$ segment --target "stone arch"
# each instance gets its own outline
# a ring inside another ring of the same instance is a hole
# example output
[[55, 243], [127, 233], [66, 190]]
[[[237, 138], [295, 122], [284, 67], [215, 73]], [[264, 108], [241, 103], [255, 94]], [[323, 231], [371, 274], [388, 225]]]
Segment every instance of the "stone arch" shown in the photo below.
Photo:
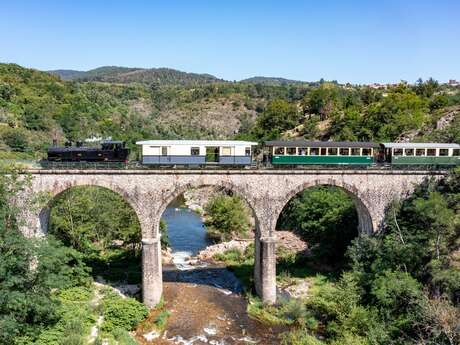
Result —
[[283, 209], [289, 202], [293, 198], [300, 193], [309, 188], [317, 186], [329, 186], [338, 187], [346, 192], [352, 199], [355, 205], [358, 217], [358, 229], [360, 233], [371, 234], [375, 231], [374, 224], [369, 208], [360, 196], [359, 190], [354, 186], [339, 180], [331, 179], [325, 180], [318, 180], [305, 182], [290, 190], [281, 200], [280, 204], [277, 209], [275, 216], [277, 221]]
[[158, 218], [154, 225], [155, 226], [154, 231], [155, 236], [158, 235], [159, 227], [159, 222], [162, 215], [166, 209], [169, 204], [178, 197], [183, 194], [189, 189], [194, 188], [208, 187], [209, 186], [221, 188], [225, 190], [230, 191], [243, 198], [246, 203], [249, 207], [251, 211], [255, 221], [256, 233], [259, 231], [258, 226], [258, 215], [254, 207], [254, 202], [252, 199], [243, 189], [232, 183], [221, 181], [214, 183], [208, 183], [194, 182], [188, 183], [178, 186], [162, 200], [161, 204], [157, 212]]
[[48, 231], [51, 208], [56, 201], [63, 193], [76, 187], [94, 187], [103, 188], [112, 192], [122, 197], [134, 211], [141, 227], [142, 237], [144, 237], [145, 233], [141, 219], [138, 205], [132, 197], [122, 188], [116, 185], [101, 183], [94, 181], [89, 182], [76, 180], [68, 183], [55, 183], [51, 190], [42, 191], [48, 194], [47, 197], [46, 203], [39, 208], [38, 215], [38, 222], [37, 227], [38, 235], [46, 235]]

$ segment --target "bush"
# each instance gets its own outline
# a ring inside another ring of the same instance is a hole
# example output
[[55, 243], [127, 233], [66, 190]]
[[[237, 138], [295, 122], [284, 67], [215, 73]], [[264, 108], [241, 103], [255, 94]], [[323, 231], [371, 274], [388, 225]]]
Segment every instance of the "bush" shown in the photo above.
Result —
[[245, 235], [249, 229], [250, 224], [249, 219], [249, 213], [247, 207], [241, 198], [237, 196], [218, 195], [210, 200], [206, 205], [205, 209], [207, 216], [205, 224], [211, 236], [219, 240], [228, 240], [236, 236]]
[[96, 318], [90, 305], [93, 293], [88, 287], [75, 287], [63, 290], [57, 296], [61, 304], [58, 310], [59, 320], [56, 324], [48, 328], [40, 334], [35, 344], [38, 345], [65, 345], [70, 344], [74, 345], [85, 344], [89, 330], [96, 320]]
[[101, 328], [103, 331], [110, 332], [118, 328], [128, 331], [133, 330], [138, 324], [141, 321], [147, 316], [149, 311], [147, 307], [133, 298], [123, 298], [114, 292], [108, 291], [102, 300], [102, 313], [104, 317], [104, 321]]
[[170, 247], [170, 241], [168, 231], [167, 223], [162, 219], [160, 221], [160, 231], [161, 239], [160, 237], [161, 245], [162, 249], [166, 249], [166, 248]]
[[322, 345], [326, 344], [315, 337], [309, 334], [303, 329], [295, 329], [297, 330], [292, 330], [288, 332], [283, 333], [281, 336], [281, 345]]

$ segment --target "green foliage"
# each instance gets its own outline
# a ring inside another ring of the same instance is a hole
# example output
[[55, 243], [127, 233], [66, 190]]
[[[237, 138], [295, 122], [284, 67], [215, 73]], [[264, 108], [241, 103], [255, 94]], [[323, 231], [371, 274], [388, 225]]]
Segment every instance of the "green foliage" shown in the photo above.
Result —
[[88, 287], [76, 287], [62, 290], [57, 297], [61, 304], [58, 310], [59, 316], [59, 321], [55, 324], [41, 332], [35, 343], [37, 345], [56, 345], [79, 344], [86, 344], [86, 339], [89, 333], [91, 326], [95, 323], [96, 319], [95, 315], [90, 305], [91, 300], [93, 296], [93, 292]]
[[57, 289], [64, 289], [79, 284], [89, 284], [88, 270], [82, 263], [80, 255], [73, 250], [62, 246], [59, 242], [52, 238], [37, 240], [26, 239], [19, 230], [16, 217], [19, 210], [14, 200], [17, 193], [25, 188], [28, 179], [19, 178], [17, 172], [12, 170], [9, 175], [0, 174], [0, 342], [7, 344], [19, 343], [28, 339], [34, 339], [46, 327], [54, 324], [59, 320], [60, 314], [59, 306], [60, 302], [56, 295]]
[[168, 310], [163, 310], [156, 316], [154, 321], [155, 323], [156, 328], [161, 331], [165, 329], [168, 319], [171, 314]]
[[236, 249], [230, 249], [223, 253], [218, 253], [214, 255], [213, 259], [219, 261], [224, 262], [226, 265], [236, 276], [242, 283], [244, 287], [247, 291], [251, 291], [253, 286], [253, 282], [254, 250], [254, 244], [249, 244], [246, 248], [244, 252]]
[[254, 129], [255, 136], [260, 140], [267, 140], [280, 138], [284, 131], [291, 129], [297, 125], [300, 118], [296, 106], [284, 100], [278, 99], [270, 102], [262, 114], [257, 119]]
[[357, 217], [355, 207], [353, 202], [345, 191], [332, 187], [326, 187], [322, 186], [308, 189], [299, 194], [286, 205], [281, 214], [278, 223], [277, 228], [290, 229], [294, 230], [312, 246], [316, 245], [315, 252], [320, 256], [330, 261], [336, 262], [342, 258], [349, 243], [357, 234]]
[[148, 315], [148, 309], [143, 304], [132, 298], [123, 298], [115, 292], [110, 291], [106, 293], [102, 301], [102, 312], [104, 319], [101, 329], [106, 332], [111, 332], [117, 328], [129, 331], [133, 330], [137, 325], [141, 321]]
[[286, 332], [282, 334], [281, 339], [281, 345], [322, 345], [326, 344], [315, 337], [309, 334], [303, 329], [297, 329]]
[[170, 247], [170, 239], [169, 239], [167, 223], [162, 219], [160, 221], [160, 225], [159, 230], [160, 228], [160, 232], [161, 238], [160, 236], [161, 245], [162, 249], [166, 249], [166, 248]]
[[307, 94], [303, 100], [302, 104], [305, 112], [309, 114], [314, 114], [319, 115], [321, 120], [324, 120], [328, 118], [336, 111], [339, 106], [340, 99], [339, 94], [339, 89], [336, 85], [328, 83], [321, 84], [321, 86]]
[[141, 236], [140, 224], [134, 211], [121, 196], [105, 188], [87, 186], [85, 187], [76, 187], [65, 191], [54, 201], [51, 211], [49, 232], [57, 237], [65, 243], [86, 254], [90, 254], [95, 251], [105, 251], [113, 245], [114, 241], [121, 241], [124, 247], [134, 250], [139, 247]]
[[207, 215], [205, 223], [210, 236], [218, 240], [228, 240], [237, 236], [245, 235], [248, 230], [250, 225], [249, 220], [249, 212], [247, 207], [241, 198], [237, 196], [217, 195], [210, 200], [205, 206], [205, 210]]

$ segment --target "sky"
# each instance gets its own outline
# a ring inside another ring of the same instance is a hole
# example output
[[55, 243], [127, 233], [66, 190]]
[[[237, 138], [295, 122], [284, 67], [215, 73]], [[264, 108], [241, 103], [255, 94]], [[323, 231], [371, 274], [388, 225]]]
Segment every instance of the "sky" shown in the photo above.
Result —
[[101, 66], [112, 65], [131, 67], [170, 67], [188, 72], [209, 73], [227, 80], [239, 80], [254, 76], [269, 76], [308, 81], [323, 79], [355, 83], [414, 81], [420, 77], [424, 79], [431, 77], [443, 82], [452, 79], [460, 80], [460, 0], [382, 0], [378, 1], [324, 0], [281, 0], [277, 1], [267, 0], [171, 0], [167, 1], [113, 0], [47, 0], [25, 1], [0, 0], [0, 62], [9, 62], [42, 70], [63, 69], [87, 70]]

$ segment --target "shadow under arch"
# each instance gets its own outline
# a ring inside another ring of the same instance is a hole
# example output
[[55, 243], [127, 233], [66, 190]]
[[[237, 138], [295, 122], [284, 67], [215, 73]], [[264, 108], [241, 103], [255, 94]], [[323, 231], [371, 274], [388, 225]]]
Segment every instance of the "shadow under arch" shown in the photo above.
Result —
[[115, 185], [108, 185], [97, 183], [90, 183], [84, 182], [80, 183], [79, 181], [63, 185], [56, 185], [54, 189], [46, 192], [46, 202], [40, 206], [38, 214], [39, 227], [40, 235], [46, 235], [49, 229], [50, 215], [52, 207], [56, 204], [57, 200], [66, 192], [79, 187], [94, 187], [103, 189], [114, 193], [121, 197], [131, 208], [134, 212], [143, 232], [142, 225], [140, 221], [139, 212], [137, 205], [123, 189]]
[[358, 229], [359, 233], [372, 235], [375, 231], [371, 215], [368, 208], [360, 198], [358, 189], [351, 185], [335, 180], [316, 180], [318, 181], [304, 183], [289, 191], [284, 197], [280, 205], [282, 206], [277, 209], [276, 220], [278, 221], [282, 211], [293, 198], [302, 192], [310, 188], [322, 186], [336, 187], [346, 192], [348, 196], [352, 199], [356, 209], [358, 217]]

